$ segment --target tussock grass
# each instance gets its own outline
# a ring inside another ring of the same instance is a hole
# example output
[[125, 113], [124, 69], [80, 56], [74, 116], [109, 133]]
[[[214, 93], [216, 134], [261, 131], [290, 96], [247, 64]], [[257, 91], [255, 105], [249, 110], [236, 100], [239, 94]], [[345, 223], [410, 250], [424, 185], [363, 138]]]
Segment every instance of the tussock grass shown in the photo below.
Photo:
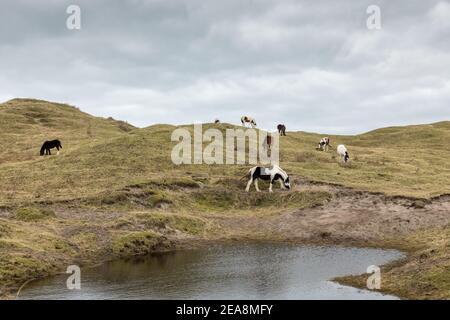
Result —
[[28, 222], [51, 218], [56, 216], [54, 212], [52, 210], [43, 208], [24, 207], [16, 210], [15, 215], [17, 220], [26, 221]]
[[255, 192], [244, 193], [242, 190], [208, 188], [197, 192], [193, 192], [189, 194], [192, 203], [186, 202], [198, 211], [212, 212], [221, 211], [259, 209], [271, 210], [275, 213], [281, 209], [292, 208], [304, 208], [318, 206], [331, 199], [331, 195], [326, 191], [304, 192], [295, 191], [289, 192], [276, 192], [272, 193], [264, 192], [259, 193]]
[[143, 223], [146, 228], [155, 228], [164, 229], [169, 227], [192, 235], [198, 235], [207, 230], [208, 224], [205, 220], [200, 218], [186, 215], [174, 214], [164, 214], [158, 213], [152, 212], [154, 213], [139, 213], [136, 217], [139, 223]]
[[114, 254], [120, 256], [127, 256], [141, 255], [149, 253], [155, 250], [157, 246], [161, 245], [165, 238], [158, 234], [151, 231], [145, 231], [141, 232], [133, 232], [123, 235], [118, 236], [113, 240], [113, 244], [112, 249]]
[[9, 284], [20, 283], [27, 280], [41, 278], [47, 276], [56, 269], [51, 263], [26, 254], [8, 254], [0, 256], [0, 283], [4, 286]]

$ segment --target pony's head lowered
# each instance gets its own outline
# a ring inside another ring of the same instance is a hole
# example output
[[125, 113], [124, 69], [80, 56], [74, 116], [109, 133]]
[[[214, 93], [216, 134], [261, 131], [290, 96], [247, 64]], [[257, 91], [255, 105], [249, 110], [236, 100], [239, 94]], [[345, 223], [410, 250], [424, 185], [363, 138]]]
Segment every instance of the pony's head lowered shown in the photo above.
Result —
[[278, 166], [276, 166], [276, 169], [278, 169], [278, 173], [280, 177], [281, 177], [283, 182], [283, 186], [287, 189], [290, 189], [291, 187], [289, 175], [283, 170]]
[[351, 158], [350, 157], [347, 151], [346, 150], [344, 157], [344, 162], [349, 162], [347, 161]]
[[56, 139], [56, 140], [49, 141], [45, 141], [42, 146], [40, 150], [40, 155], [42, 156], [48, 151], [53, 148], [62, 149], [62, 145], [60, 141], [61, 140]]
[[291, 187], [289, 176], [285, 176], [287, 177], [284, 179], [283, 178], [283, 183], [285, 187], [285, 188], [290, 189]]

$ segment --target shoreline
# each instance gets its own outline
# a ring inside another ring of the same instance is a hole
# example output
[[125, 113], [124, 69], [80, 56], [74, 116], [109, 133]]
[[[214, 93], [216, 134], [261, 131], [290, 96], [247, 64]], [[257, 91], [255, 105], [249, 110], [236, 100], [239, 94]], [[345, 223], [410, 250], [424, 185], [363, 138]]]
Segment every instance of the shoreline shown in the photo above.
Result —
[[[118, 259], [159, 252], [194, 249], [214, 244], [223, 244], [257, 242], [287, 243], [296, 245], [336, 246], [400, 250], [406, 255], [404, 259], [381, 266], [383, 279], [381, 290], [376, 291], [385, 294], [390, 294], [403, 299], [434, 297], [432, 293], [420, 289], [411, 293], [406, 292], [392, 280], [407, 276], [401, 272], [406, 267], [411, 274], [411, 265], [418, 259], [422, 259], [422, 268], [428, 265], [422, 252], [434, 250], [421, 237], [429, 232], [436, 232], [444, 225], [450, 225], [449, 207], [450, 202], [445, 195], [431, 200], [414, 199], [406, 197], [392, 197], [329, 184], [305, 183], [300, 185], [300, 191], [315, 192], [330, 192], [333, 196], [321, 204], [301, 209], [285, 208], [276, 213], [264, 208], [256, 213], [249, 211], [238, 211], [232, 214], [222, 212], [213, 214], [207, 213], [191, 216], [187, 222], [179, 219], [186, 216], [182, 213], [167, 213], [164, 207], [154, 213], [130, 212], [125, 215], [121, 213], [103, 213], [95, 219], [101, 220], [109, 217], [112, 221], [106, 227], [102, 224], [97, 231], [95, 225], [90, 226], [92, 234], [86, 234], [86, 230], [79, 231], [87, 221], [82, 220], [75, 227], [62, 220], [58, 222], [66, 227], [63, 234], [67, 237], [83, 235], [77, 244], [84, 248], [74, 254], [71, 250], [72, 244], [60, 244], [64, 251], [62, 257], [57, 252], [50, 264], [44, 263], [48, 268], [40, 268], [35, 280], [54, 275], [64, 270], [65, 266], [72, 264], [89, 267]], [[354, 275], [329, 280], [341, 284], [364, 289], [367, 275]], [[7, 287], [3, 289], [2, 299], [14, 299], [15, 291], [23, 282], [12, 280]], [[108, 241], [101, 238], [102, 232], [115, 232]], [[92, 213], [87, 217], [91, 224], [100, 223], [92, 220]], [[198, 221], [202, 222], [200, 231], [196, 230]], [[83, 239], [96, 238], [92, 243]], [[154, 215], [162, 216], [154, 222]], [[443, 293], [439, 289], [438, 298]], [[70, 209], [67, 214], [74, 214]], [[53, 224], [45, 226], [54, 228]]]
[[[190, 245], [186, 247], [177, 247], [163, 251], [154, 251], [145, 256], [133, 256], [120, 258], [119, 260], [125, 260], [143, 257], [150, 257], [179, 252], [193, 251], [213, 246], [218, 246], [222, 248], [228, 246], [243, 246], [255, 244], [267, 244], [286, 245], [295, 247], [316, 248], [336, 248], [361, 249], [388, 250], [392, 250], [404, 254], [404, 253], [395, 249], [382, 249], [371, 247], [359, 247], [340, 245], [303, 243], [293, 242], [288, 239], [286, 241], [278, 240], [255, 240], [247, 239], [242, 241], [229, 239], [225, 240], [214, 239], [214, 240], [203, 241], [201, 240], [197, 242], [194, 246]], [[332, 282], [336, 284], [360, 289], [369, 292], [377, 293], [383, 295], [388, 295], [399, 299], [403, 299], [391, 293], [386, 293], [381, 290], [371, 290], [365, 287], [358, 287], [349, 285], [341, 281], [336, 280], [336, 278], [323, 279], [323, 281]], [[111, 260], [107, 260], [91, 265], [82, 266], [82, 272], [87, 269], [95, 268], [118, 260], [116, 259]], [[405, 256], [387, 263], [388, 264], [397, 263], [406, 258], [406, 254]], [[21, 290], [23, 291], [31, 282], [42, 280], [47, 278], [40, 279], [34, 279], [28, 283]], [[66, 275], [66, 273], [62, 272], [51, 275], [50, 278], [60, 275]]]

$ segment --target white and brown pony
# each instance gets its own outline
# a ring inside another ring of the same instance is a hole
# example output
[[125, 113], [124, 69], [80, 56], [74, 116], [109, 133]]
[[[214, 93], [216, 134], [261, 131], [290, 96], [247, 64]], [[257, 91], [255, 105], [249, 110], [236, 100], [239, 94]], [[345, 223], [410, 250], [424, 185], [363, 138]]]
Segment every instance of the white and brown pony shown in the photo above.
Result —
[[250, 124], [252, 128], [255, 128], [257, 126], [256, 122], [253, 118], [246, 116], [242, 116], [241, 118], [241, 122], [244, 127], [247, 125], [245, 124]]
[[328, 151], [329, 147], [331, 147], [330, 143], [330, 139], [327, 137], [325, 137], [321, 139], [319, 143], [318, 150], [324, 151]]

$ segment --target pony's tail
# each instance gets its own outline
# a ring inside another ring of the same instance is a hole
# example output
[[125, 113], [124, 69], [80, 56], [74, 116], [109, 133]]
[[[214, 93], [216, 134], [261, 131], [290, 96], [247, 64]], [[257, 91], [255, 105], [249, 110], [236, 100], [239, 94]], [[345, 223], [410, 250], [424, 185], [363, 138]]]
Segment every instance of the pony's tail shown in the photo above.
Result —
[[44, 143], [41, 148], [40, 151], [40, 156], [44, 156], [45, 148], [45, 143]]

